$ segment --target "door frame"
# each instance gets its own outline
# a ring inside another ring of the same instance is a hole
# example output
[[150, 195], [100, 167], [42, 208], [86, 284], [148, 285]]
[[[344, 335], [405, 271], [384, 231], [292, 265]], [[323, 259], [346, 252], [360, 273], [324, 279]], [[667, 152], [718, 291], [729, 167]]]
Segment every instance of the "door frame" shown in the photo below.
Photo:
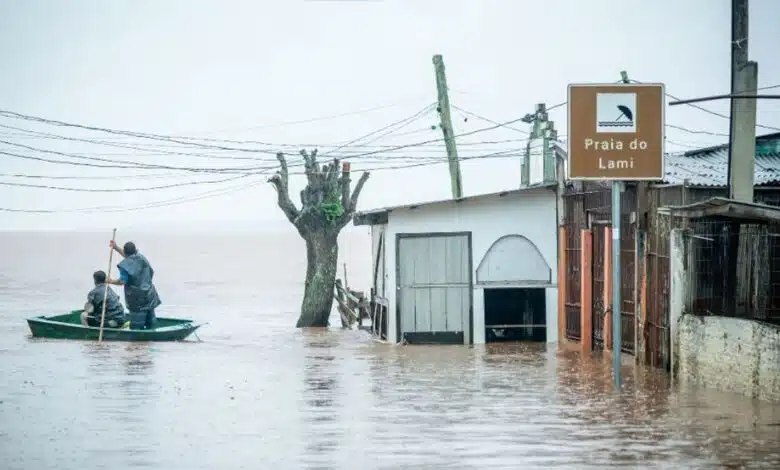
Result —
[[474, 296], [474, 284], [472, 236], [472, 231], [454, 231], [452, 232], [430, 232], [408, 233], [397, 233], [395, 243], [395, 262], [396, 280], [395, 284], [396, 290], [395, 294], [396, 312], [396, 338], [399, 343], [403, 340], [401, 328], [401, 302], [399, 301], [401, 289], [400, 284], [400, 276], [401, 272], [400, 265], [401, 256], [400, 251], [401, 239], [444, 237], [452, 237], [465, 236], [467, 240], [469, 300], [469, 313], [468, 311], [469, 323], [468, 327], [469, 335], [469, 344], [474, 345], [474, 310], [473, 306]]
[[[486, 285], [483, 290], [483, 294], [486, 298], [488, 291], [496, 289], [518, 289], [541, 290], [545, 292], [543, 294], [544, 298], [544, 302], [542, 303], [544, 312], [544, 321], [545, 339], [544, 343], [546, 344], [550, 336], [549, 325], [547, 321], [548, 309], [549, 306], [547, 300], [547, 289], [556, 286], [544, 285], [522, 284], [518, 283], [514, 285], [503, 284], [501, 285]], [[486, 299], [484, 309], [485, 320], [484, 324], [487, 337], [487, 330], [489, 325], [487, 325], [487, 318], [488, 312]], [[487, 338], [485, 344], [488, 344]]]

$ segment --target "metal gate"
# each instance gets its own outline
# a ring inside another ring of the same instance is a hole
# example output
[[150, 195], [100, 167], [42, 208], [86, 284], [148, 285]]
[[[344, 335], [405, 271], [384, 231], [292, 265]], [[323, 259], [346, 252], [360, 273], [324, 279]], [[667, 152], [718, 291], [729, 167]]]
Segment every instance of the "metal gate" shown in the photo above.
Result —
[[581, 336], [581, 286], [580, 272], [581, 268], [581, 231], [577, 226], [567, 227], [566, 234], [566, 277], [565, 320], [565, 331], [567, 339], [579, 340]]
[[601, 220], [592, 224], [592, 320], [592, 341], [593, 349], [604, 350], [604, 331], [603, 329], [606, 306], [604, 300], [604, 287], [605, 251], [605, 231], [604, 227], [610, 226]]
[[646, 361], [649, 365], [666, 369], [668, 361], [668, 335], [669, 331], [666, 319], [668, 315], [669, 277], [669, 257], [655, 252], [650, 252], [647, 259], [647, 287], [648, 295], [647, 316], [645, 328], [646, 344]]
[[396, 260], [397, 272], [397, 332], [399, 340], [410, 343], [471, 344], [473, 335], [471, 233], [411, 234], [397, 234]]
[[636, 253], [636, 225], [631, 223], [629, 216], [622, 216], [621, 226], [626, 228], [621, 235], [620, 245], [621, 255], [621, 294], [622, 306], [620, 311], [621, 317], [621, 350], [630, 354], [634, 354], [635, 348], [635, 298], [636, 286], [635, 277]]

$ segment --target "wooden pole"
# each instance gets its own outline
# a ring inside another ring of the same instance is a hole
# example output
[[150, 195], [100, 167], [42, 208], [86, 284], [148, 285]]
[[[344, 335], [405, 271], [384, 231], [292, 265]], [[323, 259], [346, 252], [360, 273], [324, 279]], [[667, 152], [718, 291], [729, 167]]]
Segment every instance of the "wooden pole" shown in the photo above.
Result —
[[[107, 300], [109, 285], [106, 281], [105, 288], [104, 297], [102, 307], [100, 327], [99, 334], [99, 342], [102, 342], [103, 338], [104, 327], [105, 317], [107, 305]], [[112, 245], [110, 249], [109, 259], [108, 264], [108, 268], [106, 272], [106, 279], [107, 281], [110, 277], [114, 250]], [[117, 229], [114, 227], [112, 235], [112, 242], [115, 242]]]
[[458, 199], [463, 197], [462, 183], [459, 161], [451, 118], [447, 84], [446, 80], [445, 69], [442, 55], [433, 55], [433, 62], [435, 69], [437, 89], [438, 109], [440, 117], [440, 126], [444, 136], [445, 143], [448, 159], [452, 190], [453, 199]]

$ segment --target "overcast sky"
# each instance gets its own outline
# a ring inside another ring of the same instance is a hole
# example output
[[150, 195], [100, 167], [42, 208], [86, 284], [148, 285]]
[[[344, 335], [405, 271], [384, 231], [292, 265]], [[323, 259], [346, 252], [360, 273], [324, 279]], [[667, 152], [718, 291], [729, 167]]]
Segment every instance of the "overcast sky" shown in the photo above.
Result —
[[[492, 126], [474, 115], [498, 122], [519, 118], [541, 101], [550, 106], [564, 102], [569, 82], [612, 82], [626, 69], [632, 80], [666, 83], [667, 92], [682, 98], [727, 93], [729, 86], [730, 1], [724, 0], [550, 0], [542, 3], [524, 0], [248, 1], [104, 1], [0, 1], [0, 110], [95, 127], [198, 138], [200, 143], [255, 150], [251, 152], [199, 147], [0, 117], [0, 151], [15, 155], [0, 154], [0, 182], [91, 189], [136, 189], [190, 182], [224, 180], [230, 176], [155, 169], [96, 168], [43, 162], [28, 157], [111, 166], [92, 157], [188, 168], [273, 167], [277, 150], [291, 152], [291, 166], [298, 161], [297, 149], [317, 147], [334, 155], [353, 155], [353, 169], [391, 167], [373, 171], [359, 205], [361, 209], [449, 197], [447, 164], [400, 169], [396, 167], [445, 159], [435, 109], [414, 116], [437, 99], [431, 55], [443, 54], [446, 65], [456, 134]], [[275, 193], [262, 174], [231, 181], [125, 192], [82, 192], [0, 185], [0, 208], [63, 211], [43, 214], [0, 212], [1, 229], [80, 229], [200, 227], [284, 227], [285, 219], [275, 204]], [[514, 153], [524, 147], [526, 125], [520, 123], [512, 127], [474, 133], [457, 141], [462, 158], [502, 151], [510, 157], [465, 161], [462, 165], [464, 189], [467, 195], [518, 187], [520, 160]], [[780, 84], [779, 30], [780, 10], [777, 0], [751, 0], [750, 58], [759, 62], [759, 87]], [[667, 128], [668, 150], [679, 150], [724, 143], [729, 121], [686, 105], [667, 109], [667, 123], [690, 130]], [[780, 128], [780, 104], [776, 101], [759, 102], [758, 123]], [[337, 147], [405, 118], [390, 135], [377, 134], [342, 148]], [[549, 113], [565, 139], [566, 107]], [[704, 103], [704, 107], [727, 115], [727, 101]], [[115, 209], [85, 213], [72, 210], [107, 206]], [[298, 176], [293, 182], [293, 200], [304, 183]], [[123, 210], [162, 203], [167, 205], [144, 210]], [[256, 141], [251, 144], [227, 143], [221, 140]], [[408, 146], [391, 152], [387, 147]]]

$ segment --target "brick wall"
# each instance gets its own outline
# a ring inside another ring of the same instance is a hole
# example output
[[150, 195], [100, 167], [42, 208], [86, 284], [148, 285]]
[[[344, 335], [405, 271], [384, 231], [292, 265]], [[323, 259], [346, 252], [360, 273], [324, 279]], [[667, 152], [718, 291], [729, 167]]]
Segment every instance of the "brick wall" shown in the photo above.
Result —
[[681, 316], [677, 327], [678, 335], [677, 358], [678, 376], [680, 383], [691, 383], [738, 393], [764, 400], [780, 402], [780, 327], [743, 319], [715, 316], [705, 317], [686, 314]]

